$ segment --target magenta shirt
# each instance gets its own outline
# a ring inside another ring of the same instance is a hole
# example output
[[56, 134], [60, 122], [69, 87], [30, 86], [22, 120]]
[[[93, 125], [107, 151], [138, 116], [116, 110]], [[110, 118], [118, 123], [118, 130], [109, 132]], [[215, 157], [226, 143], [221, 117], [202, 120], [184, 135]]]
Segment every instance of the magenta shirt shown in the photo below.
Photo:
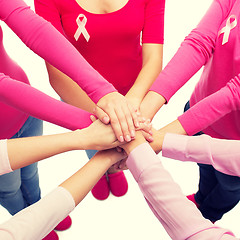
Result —
[[[91, 13], [85, 10], [74, 0], [35, 0], [35, 12], [47, 20], [70, 41], [89, 63], [124, 96], [134, 83], [142, 67], [142, 59], [141, 34], [142, 31], [142, 43], [150, 43], [163, 44], [163, 39], [164, 15], [165, 0], [128, 0], [125, 6], [118, 10], [110, 13], [102, 14], [97, 14]], [[78, 30], [80, 24], [84, 26], [83, 32], [89, 34], [89, 39], [82, 33], [77, 37], [75, 35]]]
[[[156, 80], [151, 89], [165, 97], [168, 101], [175, 92], [186, 82], [204, 65], [204, 69], [200, 79], [193, 92], [190, 101], [191, 107], [195, 105], [197, 110], [188, 110], [193, 113], [184, 114], [178, 118], [188, 134], [191, 135], [201, 130], [213, 137], [231, 139], [240, 139], [240, 126], [239, 124], [240, 114], [239, 110], [229, 109], [225, 112], [226, 108], [219, 105], [219, 99], [210, 96], [219, 90], [227, 84], [230, 80], [239, 79], [240, 67], [239, 61], [240, 55], [240, 41], [239, 37], [240, 15], [240, 0], [214, 0], [209, 9], [196, 28], [188, 35], [175, 55]], [[202, 99], [205, 99], [205, 109], [201, 107]], [[226, 96], [222, 95], [223, 99]], [[234, 98], [238, 97], [235, 94]], [[219, 118], [220, 113], [222, 116]]]

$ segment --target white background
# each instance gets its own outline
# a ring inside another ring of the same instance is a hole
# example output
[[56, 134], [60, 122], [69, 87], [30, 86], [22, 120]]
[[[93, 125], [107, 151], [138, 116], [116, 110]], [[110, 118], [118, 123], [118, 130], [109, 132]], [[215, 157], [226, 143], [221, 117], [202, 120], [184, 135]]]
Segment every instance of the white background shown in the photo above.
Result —
[[[126, 174], [129, 185], [128, 193], [124, 197], [118, 198], [111, 195], [106, 201], [97, 201], [90, 193], [82, 202], [71, 214], [73, 221], [72, 227], [68, 230], [59, 234], [61, 240], [79, 239], [90, 240], [94, 239], [105, 240], [111, 240], [134, 239], [143, 240], [147, 239], [154, 240], [166, 240], [170, 239], [154, 215], [152, 214], [131, 174], [127, 170]], [[212, 2], [211, 0], [166, 0], [165, 29], [164, 62], [164, 66], [168, 62], [176, 51], [184, 37], [194, 28]], [[4, 23], [0, 23], [4, 29], [4, 44], [10, 56], [17, 61], [27, 74], [33, 86], [53, 97], [58, 98], [57, 94], [50, 87], [45, 67], [43, 60], [26, 48], [24, 44], [6, 27]], [[84, 151], [73, 151], [53, 157], [39, 163], [40, 184], [43, 196], [53, 189], [64, 180], [80, 168], [88, 160]], [[187, 195], [196, 192], [198, 181], [198, 167], [193, 163], [183, 163], [168, 159], [162, 158], [164, 165], [171, 173], [176, 182], [181, 186], [183, 193]], [[184, 105], [189, 98], [195, 84], [199, 77], [200, 71], [171, 99], [170, 103], [159, 112], [154, 120], [154, 127], [159, 128], [173, 120], [182, 113]], [[239, 224], [238, 220], [240, 208], [238, 204], [231, 212], [226, 214], [223, 219], [217, 222], [216, 224], [225, 228], [229, 228], [238, 236], [240, 236]], [[44, 123], [44, 134], [50, 134], [63, 132], [67, 130], [48, 123]], [[7, 220], [10, 216], [4, 208], [0, 208], [0, 222]], [[25, 2], [33, 8], [33, 0], [25, 0]]]

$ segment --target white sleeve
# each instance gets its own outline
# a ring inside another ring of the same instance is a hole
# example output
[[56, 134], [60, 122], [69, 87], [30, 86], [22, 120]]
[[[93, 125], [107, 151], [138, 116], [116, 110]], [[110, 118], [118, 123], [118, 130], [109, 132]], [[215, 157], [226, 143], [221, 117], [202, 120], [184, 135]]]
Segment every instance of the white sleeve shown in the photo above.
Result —
[[7, 147], [7, 141], [6, 139], [4, 140], [0, 140], [0, 175], [3, 175], [4, 174], [12, 171], [9, 161]]
[[46, 196], [36, 203], [24, 209], [12, 217], [6, 222], [0, 225], [0, 239], [9, 240], [40, 240], [53, 230], [57, 224], [63, 220], [75, 207], [75, 203], [70, 193], [65, 189], [61, 187], [58, 187]]

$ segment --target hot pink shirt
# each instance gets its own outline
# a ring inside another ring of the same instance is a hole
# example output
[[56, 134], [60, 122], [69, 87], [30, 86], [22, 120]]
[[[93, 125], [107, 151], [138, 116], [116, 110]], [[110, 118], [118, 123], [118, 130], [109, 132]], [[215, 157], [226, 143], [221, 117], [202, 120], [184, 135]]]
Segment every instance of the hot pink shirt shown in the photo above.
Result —
[[[80, 85], [84, 89], [95, 103], [106, 94], [116, 90], [113, 86], [104, 79], [98, 72], [94, 70], [76, 50], [61, 34], [46, 21], [38, 16], [21, 0], [0, 0], [0, 19], [4, 21], [20, 38], [28, 47], [59, 69], [64, 72]], [[45, 115], [44, 120], [48, 120], [46, 107], [49, 104], [45, 100], [45, 106], [38, 107], [38, 103], [36, 99], [32, 101], [26, 97], [25, 92], [19, 92], [15, 89], [13, 84], [20, 85], [14, 81], [9, 81], [9, 77], [23, 83], [29, 84], [28, 80], [24, 72], [15, 62], [10, 59], [4, 49], [2, 41], [3, 35], [1, 28], [0, 29], [0, 97], [1, 101], [0, 106], [0, 138], [10, 138], [19, 130], [26, 120], [28, 115], [8, 106], [13, 104], [18, 105], [21, 111], [25, 111], [21, 107], [19, 103], [25, 101], [28, 105], [28, 110], [35, 111], [34, 116], [38, 117], [37, 109], [41, 114]], [[49, 110], [50, 115], [49, 119], [52, 118], [51, 123], [54, 118], [53, 114], [61, 109], [59, 104], [58, 110], [51, 112]], [[54, 123], [59, 123], [55, 120], [70, 122], [61, 114], [62, 119], [55, 118]], [[8, 90], [8, 83], [12, 83]], [[82, 126], [87, 126], [84, 122]], [[11, 102], [7, 101], [11, 98]], [[79, 123], [75, 125], [81, 126]], [[49, 97], [47, 99], [51, 101]], [[23, 91], [23, 86], [21, 86]], [[29, 112], [27, 113], [33, 115]]]
[[[153, 85], [151, 90], [155, 91], [169, 100], [174, 93], [186, 82], [204, 65], [204, 70], [198, 83], [195, 88], [190, 100], [191, 107], [195, 105], [205, 112], [205, 116], [201, 113], [202, 118], [195, 117], [193, 120], [192, 117], [197, 111], [191, 114], [183, 114], [179, 119], [184, 128], [190, 136], [200, 130], [204, 130], [204, 132], [214, 137], [229, 139], [240, 139], [240, 126], [239, 124], [240, 114], [239, 110], [232, 109], [232, 111], [224, 112], [226, 108], [221, 108], [216, 99], [209, 96], [223, 87], [232, 79], [240, 77], [240, 66], [239, 62], [240, 52], [239, 38], [240, 14], [240, 0], [214, 0], [211, 6], [197, 27], [188, 35], [175, 55], [166, 67], [161, 73]], [[211, 107], [204, 110], [201, 106], [201, 99], [205, 99], [205, 106]], [[221, 118], [218, 117], [221, 113]], [[225, 98], [224, 94], [222, 97]]]
[[[87, 11], [80, 7], [76, 0], [35, 0], [35, 9], [38, 14], [50, 22], [69, 40], [90, 64], [122, 94], [125, 95], [134, 83], [142, 67], [142, 48], [140, 44], [140, 36], [142, 31], [142, 43], [152, 43], [163, 44], [163, 36], [164, 14], [165, 0], [128, 0], [125, 6], [115, 12], [104, 14], [95, 14]], [[79, 36], [75, 38], [79, 25], [84, 27], [83, 32]], [[84, 36], [89, 35], [89, 38]]]

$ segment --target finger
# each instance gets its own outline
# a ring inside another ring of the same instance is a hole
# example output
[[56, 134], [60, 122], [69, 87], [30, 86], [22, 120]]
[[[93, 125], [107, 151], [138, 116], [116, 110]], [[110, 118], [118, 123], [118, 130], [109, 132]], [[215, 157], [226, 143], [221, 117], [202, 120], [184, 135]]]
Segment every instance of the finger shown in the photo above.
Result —
[[135, 137], [135, 131], [131, 117], [129, 112], [124, 109], [126, 108], [120, 108], [116, 110], [116, 114], [122, 131], [125, 141], [127, 142], [131, 141], [131, 135], [129, 134], [134, 134]]
[[138, 109], [136, 109], [130, 104], [128, 104], [129, 112], [130, 110], [132, 120], [134, 124], [134, 125], [136, 128], [140, 126], [139, 125], [138, 117], [140, 113], [136, 110]]
[[110, 121], [111, 125], [116, 137], [117, 137], [118, 141], [122, 143], [123, 141], [124, 143], [124, 139], [123, 135], [125, 134], [123, 134], [121, 126], [119, 122], [119, 119], [114, 110], [115, 109], [109, 109], [108, 115], [109, 113]]
[[152, 135], [152, 125], [150, 122], [149, 125], [146, 121], [145, 123], [140, 123], [140, 127], [136, 130], [141, 130], [151, 135]]
[[101, 120], [104, 124], [108, 124], [110, 120], [109, 116], [105, 111], [100, 108], [101, 107], [96, 106], [93, 110], [94, 116], [95, 114], [97, 118]]
[[149, 142], [153, 142], [154, 140], [151, 134], [148, 133], [144, 131], [142, 131], [142, 133], [145, 139]]
[[97, 119], [94, 115], [90, 115], [90, 118], [92, 122], [95, 122]]

